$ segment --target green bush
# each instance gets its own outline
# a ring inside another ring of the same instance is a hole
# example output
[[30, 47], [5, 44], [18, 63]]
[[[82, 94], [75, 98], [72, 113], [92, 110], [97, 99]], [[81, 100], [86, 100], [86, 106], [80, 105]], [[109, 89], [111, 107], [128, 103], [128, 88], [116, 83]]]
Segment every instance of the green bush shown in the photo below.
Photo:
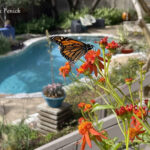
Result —
[[105, 24], [108, 25], [114, 25], [122, 22], [122, 13], [123, 11], [118, 9], [112, 8], [99, 8], [95, 10], [93, 14], [96, 18], [100, 18], [105, 19]]
[[83, 15], [88, 14], [89, 10], [88, 8], [85, 8], [79, 11], [74, 12], [76, 13], [70, 12], [65, 12], [60, 15], [59, 18], [57, 25], [58, 28], [66, 29], [70, 28], [72, 20], [79, 19], [79, 18], [85, 16]]
[[16, 27], [16, 32], [17, 34], [26, 33], [40, 33], [45, 34], [45, 31], [46, 29], [49, 30], [53, 29], [55, 26], [55, 20], [53, 18], [43, 15], [42, 14], [41, 18], [37, 19], [33, 19], [32, 21], [26, 23], [20, 24], [17, 26]]
[[0, 139], [1, 143], [0, 148], [4, 149], [21, 150], [32, 150], [44, 144], [49, 142], [52, 138], [53, 133], [50, 133], [45, 136], [42, 135], [37, 131], [30, 129], [23, 121], [16, 125], [12, 125], [0, 123]]
[[11, 46], [9, 41], [8, 38], [4, 37], [5, 36], [0, 35], [0, 56], [1, 54], [5, 54], [10, 51], [11, 51]]
[[144, 19], [146, 23], [150, 23], [150, 17], [146, 14], [144, 17]]
[[[92, 15], [96, 18], [98, 19], [99, 18], [105, 19], [105, 24], [108, 25], [114, 25], [119, 23], [122, 22], [122, 12], [124, 11], [113, 8], [109, 9], [111, 8], [99, 8], [95, 10]], [[76, 13], [70, 12], [65, 12], [60, 15], [59, 20], [57, 26], [58, 27], [64, 29], [70, 28], [71, 24], [71, 21], [76, 19], [80, 19], [78, 18], [85, 16], [83, 15], [88, 14], [90, 13], [88, 8], [85, 8], [79, 11], [74, 12]]]
[[127, 63], [123, 64], [117, 64], [113, 67], [110, 75], [110, 79], [112, 83], [116, 85], [120, 85], [125, 83], [125, 79], [128, 78], [135, 78], [137, 74], [137, 70], [139, 70], [139, 64], [138, 66], [139, 59], [129, 59]]

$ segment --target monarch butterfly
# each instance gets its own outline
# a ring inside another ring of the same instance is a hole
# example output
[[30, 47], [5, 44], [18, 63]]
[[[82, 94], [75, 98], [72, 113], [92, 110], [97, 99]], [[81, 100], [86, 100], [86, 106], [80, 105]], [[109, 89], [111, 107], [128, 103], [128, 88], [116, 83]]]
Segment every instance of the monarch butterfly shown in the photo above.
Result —
[[84, 43], [70, 38], [61, 36], [53, 36], [49, 38], [51, 39], [50, 40], [56, 43], [60, 46], [60, 52], [62, 55], [63, 56], [69, 61], [72, 63], [74, 63], [81, 57], [86, 54], [86, 52], [92, 49], [93, 47], [93, 45], [87, 44]]

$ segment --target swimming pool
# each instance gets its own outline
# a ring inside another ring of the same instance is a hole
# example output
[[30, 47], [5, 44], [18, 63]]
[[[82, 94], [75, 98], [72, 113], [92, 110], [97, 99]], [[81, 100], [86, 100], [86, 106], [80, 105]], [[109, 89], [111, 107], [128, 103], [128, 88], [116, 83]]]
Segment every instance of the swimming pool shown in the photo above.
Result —
[[[26, 48], [25, 49], [25, 50], [13, 55], [0, 58], [0, 69], [1, 67], [0, 76], [0, 93], [7, 93], [11, 94], [22, 93], [30, 93], [37, 92], [41, 91], [43, 87], [49, 83], [51, 83], [50, 65], [50, 57], [48, 51], [47, 42], [46, 40], [42, 40], [32, 44]], [[52, 54], [53, 58], [54, 80], [65, 85], [71, 82], [71, 80], [67, 79], [64, 81], [63, 77], [59, 75], [59, 68], [63, 65], [65, 64], [66, 60], [65, 58], [61, 56], [60, 52], [57, 45], [53, 42], [53, 47]], [[94, 43], [94, 41], [98, 41], [103, 37], [99, 37], [91, 36], [93, 37], [81, 36], [72, 36], [73, 39], [76, 39], [83, 42], [94, 45], [94, 49], [98, 49], [99, 45]], [[74, 73], [76, 69], [81, 63], [82, 62], [78, 61], [73, 68]]]

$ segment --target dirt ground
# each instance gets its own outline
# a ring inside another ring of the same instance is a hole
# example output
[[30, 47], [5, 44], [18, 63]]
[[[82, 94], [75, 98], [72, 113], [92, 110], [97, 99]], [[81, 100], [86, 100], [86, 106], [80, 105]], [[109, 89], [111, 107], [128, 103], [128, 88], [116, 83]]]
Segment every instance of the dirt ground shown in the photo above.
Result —
[[[37, 106], [42, 103], [44, 103], [44, 99], [42, 98], [19, 98], [21, 99], [17, 98], [16, 99], [14, 98], [0, 98], [0, 115], [3, 116], [4, 116], [5, 121], [10, 123], [11, 122], [15, 120], [20, 119], [26, 118], [29, 114], [37, 113]], [[2, 119], [1, 117], [0, 119]]]
[[[43, 99], [42, 97], [36, 98], [4, 98], [4, 95], [0, 95], [0, 121], [2, 118], [2, 116], [4, 116], [6, 121], [10, 123], [11, 122], [17, 119], [20, 119], [25, 117], [30, 114], [37, 113], [37, 106], [45, 101]], [[118, 26], [109, 26], [104, 29], [91, 29], [87, 32], [91, 33], [93, 32], [96, 33], [101, 33], [117, 35], [117, 30]], [[120, 58], [115, 59], [115, 61], [119, 61], [121, 63], [126, 62], [128, 58], [122, 57], [122, 58], [118, 59]]]

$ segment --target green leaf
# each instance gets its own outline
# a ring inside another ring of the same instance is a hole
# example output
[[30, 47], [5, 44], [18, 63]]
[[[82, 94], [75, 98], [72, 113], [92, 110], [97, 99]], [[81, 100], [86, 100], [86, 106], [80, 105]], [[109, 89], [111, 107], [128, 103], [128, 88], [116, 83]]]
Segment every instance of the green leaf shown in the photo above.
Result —
[[101, 130], [103, 125], [103, 122], [101, 121], [97, 123], [97, 126], [99, 130]]
[[113, 145], [112, 146], [110, 150], [118, 150], [122, 145], [122, 143], [116, 143]]
[[98, 110], [109, 109], [113, 109], [115, 108], [111, 105], [105, 105], [95, 104], [93, 107], [92, 113], [93, 112]]

